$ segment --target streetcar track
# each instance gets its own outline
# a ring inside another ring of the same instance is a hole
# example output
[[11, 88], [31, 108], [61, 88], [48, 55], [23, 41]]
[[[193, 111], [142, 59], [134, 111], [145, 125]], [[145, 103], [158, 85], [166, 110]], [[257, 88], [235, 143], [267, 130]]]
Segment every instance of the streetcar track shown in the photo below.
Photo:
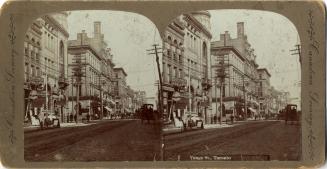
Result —
[[[201, 143], [206, 142], [206, 147], [218, 146], [224, 144], [226, 144], [228, 140], [235, 139], [235, 138], [243, 136], [252, 132], [253, 132], [253, 129], [257, 129], [258, 128], [262, 129], [267, 127], [271, 125], [271, 123], [267, 124], [263, 123], [257, 123], [256, 125], [245, 128], [246, 129], [240, 128], [239, 130], [239, 128], [226, 135], [226, 133], [212, 134], [214, 135], [210, 136], [200, 137], [203, 135], [194, 135], [193, 139], [190, 143], [185, 143], [185, 138], [183, 139], [179, 139], [178, 141], [173, 142], [169, 142], [169, 146], [165, 148], [165, 159], [168, 160], [177, 160], [178, 155], [179, 156], [181, 161], [182, 160], [189, 160], [188, 158], [190, 154], [195, 154], [199, 152], [203, 151], [203, 146], [205, 146]], [[198, 139], [194, 139], [194, 137], [198, 137]], [[277, 122], [273, 122], [273, 124], [275, 123]], [[184, 144], [182, 141], [184, 140]], [[226, 129], [225, 132], [227, 132]]]
[[[84, 129], [79, 128], [80, 132], [70, 132], [75, 130], [68, 130], [65, 135], [62, 136], [54, 139], [50, 139], [43, 142], [44, 136], [39, 142], [35, 143], [30, 143], [29, 145], [25, 145], [24, 149], [25, 153], [24, 152], [25, 160], [33, 161], [37, 161], [41, 159], [45, 156], [52, 155], [64, 148], [72, 145], [77, 142], [81, 141], [84, 138], [89, 137], [93, 137], [100, 134], [110, 130], [124, 126], [128, 124], [130, 124], [126, 122], [122, 123], [123, 124], [117, 123], [113, 124], [109, 127], [108, 128], [101, 124], [92, 128], [88, 128]], [[34, 152], [35, 152], [40, 155], [36, 157]]]

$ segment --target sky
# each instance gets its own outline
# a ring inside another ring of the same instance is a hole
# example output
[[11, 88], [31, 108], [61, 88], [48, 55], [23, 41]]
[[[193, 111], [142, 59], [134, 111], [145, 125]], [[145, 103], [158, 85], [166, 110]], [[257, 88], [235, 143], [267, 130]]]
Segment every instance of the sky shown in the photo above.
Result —
[[299, 98], [298, 100], [292, 100], [299, 105], [300, 98], [300, 93], [301, 69], [298, 55], [291, 55], [290, 49], [295, 49], [295, 45], [300, 43], [299, 35], [293, 23], [283, 16], [276, 13], [252, 10], [216, 10], [214, 11], [209, 11], [211, 15], [211, 32], [213, 36], [212, 41], [219, 40], [221, 34], [228, 30], [232, 38], [236, 38], [237, 34], [237, 22], [244, 22], [244, 30], [249, 42], [254, 50], [257, 56], [256, 60], [260, 68], [267, 68], [267, 69], [271, 75], [270, 84], [276, 89], [282, 91], [289, 91], [291, 95], [291, 98]]
[[118, 11], [72, 11], [68, 18], [68, 31], [70, 35], [69, 39], [76, 39], [77, 34], [83, 30], [85, 30], [89, 37], [93, 37], [93, 21], [101, 21], [101, 30], [104, 35], [104, 38], [111, 50], [113, 55], [113, 61], [117, 67], [123, 67], [127, 75], [127, 84], [133, 89], [147, 91], [147, 97], [155, 96], [156, 92], [155, 81], [158, 80], [158, 74], [154, 55], [148, 55], [146, 50], [151, 48], [154, 43], [162, 45], [161, 39], [158, 31], [154, 24], [150, 20], [143, 16], [138, 14]]
[[[270, 83], [278, 90], [290, 92], [292, 98], [300, 98], [300, 76], [301, 76], [299, 60], [297, 55], [291, 55], [290, 50], [295, 48], [295, 45], [301, 43], [297, 31], [294, 25], [285, 17], [276, 13], [251, 10], [215, 10], [209, 11], [211, 15], [211, 32], [213, 36], [212, 41], [219, 40], [220, 34], [226, 31], [230, 33], [232, 38], [236, 38], [237, 22], [244, 22], [245, 30], [249, 42], [254, 49], [257, 56], [257, 62], [260, 68], [267, 68], [271, 75]], [[68, 18], [68, 31], [70, 35], [69, 39], [76, 39], [76, 34], [85, 29], [89, 37], [93, 35], [93, 21], [101, 21], [104, 38], [108, 45], [112, 50], [116, 67], [123, 67], [127, 73], [127, 83], [134, 89], [147, 91], [147, 96], [154, 96], [156, 92], [156, 88], [154, 83], [158, 78], [157, 68], [155, 62], [155, 55], [147, 55], [146, 49], [150, 49], [152, 44], [156, 43], [161, 45], [161, 38], [154, 24], [148, 19], [141, 15], [132, 13], [116, 11], [72, 11]], [[299, 100], [294, 100], [294, 102], [299, 102]]]

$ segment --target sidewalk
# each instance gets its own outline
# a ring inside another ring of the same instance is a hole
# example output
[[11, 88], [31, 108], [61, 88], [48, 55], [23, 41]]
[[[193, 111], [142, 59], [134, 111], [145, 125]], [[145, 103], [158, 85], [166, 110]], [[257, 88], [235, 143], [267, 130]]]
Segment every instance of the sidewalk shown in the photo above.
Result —
[[[232, 125], [229, 120], [227, 124], [226, 123], [225, 121], [222, 121], [222, 124], [204, 124], [204, 129], [208, 129], [223, 128], [234, 127], [238, 125], [240, 125], [244, 123], [260, 121], [265, 121], [263, 120], [258, 120], [260, 119], [255, 120], [255, 119], [248, 118], [248, 120], [247, 121], [241, 120], [243, 121], [234, 121], [234, 122]], [[179, 127], [175, 127], [174, 125], [167, 125], [169, 126], [164, 126], [166, 127], [162, 129], [163, 134], [170, 134], [179, 133], [183, 132], [183, 128]], [[202, 130], [199, 128], [197, 129], [191, 129], [194, 130]]]
[[[75, 123], [77, 122], [64, 123], [60, 123], [60, 128], [78, 127], [79, 127], [92, 125], [107, 121], [123, 121], [136, 120], [134, 119], [109, 119], [105, 118], [102, 120], [98, 120], [100, 119], [94, 120], [92, 120], [88, 122], [81, 122]], [[29, 132], [34, 131], [41, 130], [40, 126], [38, 125], [24, 124], [24, 132]], [[50, 127], [49, 129], [55, 129], [51, 127]]]
[[235, 127], [233, 126], [240, 125], [236, 122], [235, 122], [232, 124], [227, 124], [224, 122], [221, 124], [204, 124], [204, 129], [220, 128]]

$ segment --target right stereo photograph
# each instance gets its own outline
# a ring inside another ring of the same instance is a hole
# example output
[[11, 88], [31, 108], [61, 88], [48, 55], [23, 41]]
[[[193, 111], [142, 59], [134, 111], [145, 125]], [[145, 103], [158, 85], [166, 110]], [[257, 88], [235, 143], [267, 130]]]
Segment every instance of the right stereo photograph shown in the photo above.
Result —
[[163, 35], [161, 67], [162, 83], [160, 91], [163, 124], [162, 128], [163, 146], [163, 159], [167, 161], [294, 161], [301, 161], [301, 47], [299, 35], [293, 23], [285, 17], [277, 13], [254, 10], [220, 10], [198, 11], [181, 15], [174, 19], [167, 27]]

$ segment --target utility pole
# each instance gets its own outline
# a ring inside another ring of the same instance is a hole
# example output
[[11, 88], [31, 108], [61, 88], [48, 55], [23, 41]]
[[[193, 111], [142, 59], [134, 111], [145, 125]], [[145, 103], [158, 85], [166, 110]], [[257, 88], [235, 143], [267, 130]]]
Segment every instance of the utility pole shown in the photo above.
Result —
[[246, 95], [245, 80], [245, 75], [243, 75], [242, 78], [243, 84], [243, 88], [244, 102], [244, 107], [245, 111], [244, 109], [245, 115], [245, 122], [247, 119], [247, 101], [246, 97], [247, 99]]
[[101, 73], [100, 75], [99, 73], [98, 78], [99, 82], [98, 80], [99, 86], [98, 85], [100, 92], [101, 109], [99, 110], [101, 110], [100, 115], [100, 117], [99, 117], [101, 121], [103, 117], [103, 99], [102, 95], [103, 95], [102, 87], [101, 83], [102, 85], [101, 78]]
[[76, 94], [77, 98], [76, 99], [76, 123], [78, 123], [80, 108], [79, 104], [80, 90], [81, 83], [82, 77], [85, 77], [85, 72], [83, 68], [85, 66], [86, 66], [85, 62], [85, 58], [81, 58], [83, 57], [80, 55], [74, 55], [73, 59], [72, 57], [73, 63], [68, 66], [72, 66], [73, 77], [75, 78], [76, 82], [76, 89], [77, 87]]
[[[160, 66], [158, 53], [163, 53], [158, 51], [159, 50], [163, 48], [158, 48], [159, 45], [158, 44], [154, 44], [151, 46], [155, 47], [146, 51], [151, 52], [147, 54], [155, 54], [156, 58], [157, 67], [159, 76], [159, 80], [160, 90], [158, 92], [160, 100], [158, 100], [159, 102], [159, 109], [158, 107], [160, 114], [160, 121], [161, 125], [163, 125], [163, 105], [162, 103], [163, 99], [162, 90], [163, 92], [162, 84], [162, 80]], [[164, 159], [164, 143], [163, 136], [161, 136], [161, 144], [160, 151], [161, 161], [165, 160]], [[160, 127], [162, 128], [162, 126]]]
[[190, 61], [189, 59], [188, 66], [188, 77], [189, 83], [188, 88], [189, 102], [189, 114], [191, 114], [192, 110], [192, 105], [191, 90], [191, 79], [190, 72], [191, 74], [190, 69], [189, 63], [190, 65]]
[[155, 47], [146, 51], [151, 52], [153, 53], [147, 53], [150, 54], [154, 54], [156, 55], [156, 59], [157, 67], [159, 78], [160, 92], [159, 90], [160, 95], [159, 110], [161, 114], [163, 113], [162, 108], [162, 90], [163, 92], [162, 85], [162, 80], [160, 67], [159, 58], [158, 54], [161, 53], [163, 53], [158, 51], [159, 50], [163, 48], [158, 48], [159, 45], [158, 44], [154, 44], [151, 46]]
[[216, 115], [216, 119], [215, 123], [218, 123], [218, 109], [217, 96], [217, 78], [216, 76], [215, 83], [215, 101]]
[[45, 79], [45, 91], [46, 89], [45, 94], [46, 98], [45, 99], [46, 104], [45, 105], [46, 112], [48, 113], [48, 76], [47, 67], [48, 67], [47, 63], [48, 63], [46, 59], [45, 70], [46, 68], [45, 74], [46, 78]]
[[[217, 78], [219, 79], [220, 85], [220, 114], [219, 118], [220, 116], [219, 122], [221, 125], [222, 121], [223, 105], [223, 91], [224, 93], [223, 89], [224, 81], [227, 76], [226, 72], [225, 71], [225, 56], [223, 55], [219, 56], [218, 57], [217, 62], [218, 60], [217, 70], [216, 75], [217, 73]], [[217, 98], [216, 100], [216, 105], [217, 103]]]
[[300, 46], [298, 43], [296, 46], [295, 44], [295, 49], [289, 50], [294, 53], [291, 53], [291, 55], [299, 55], [299, 61], [301, 65], [301, 51]]

